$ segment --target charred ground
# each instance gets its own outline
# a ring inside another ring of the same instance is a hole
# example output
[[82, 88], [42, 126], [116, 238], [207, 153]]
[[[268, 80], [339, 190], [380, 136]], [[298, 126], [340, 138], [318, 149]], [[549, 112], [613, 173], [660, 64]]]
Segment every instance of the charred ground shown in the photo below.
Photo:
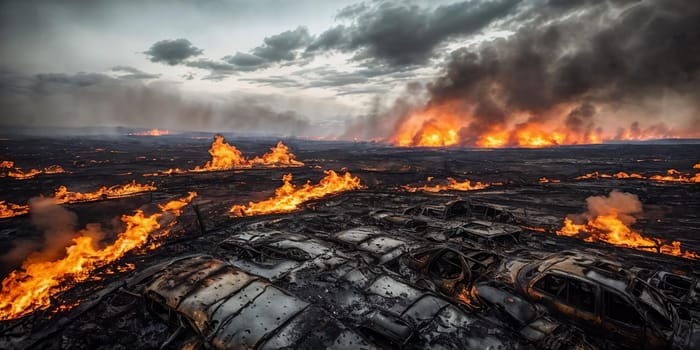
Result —
[[[173, 232], [154, 250], [136, 249], [112, 266], [98, 269], [91, 279], [57, 295], [50, 309], [38, 311], [15, 321], [5, 321], [0, 328], [1, 343], [10, 346], [52, 348], [94, 348], [98, 346], [152, 348], [160, 346], [173, 334], [174, 328], [149, 313], [142, 298], [128, 288], [139, 283], [134, 278], [146, 268], [184, 255], [205, 254], [224, 260], [236, 259], [232, 251], [220, 243], [256, 222], [265, 227], [287, 232], [301, 232], [316, 237], [367, 224], [367, 216], [378, 209], [399, 212], [414, 205], [441, 204], [458, 198], [506, 209], [516, 217], [518, 225], [544, 229], [545, 233], [526, 231], [536, 241], [550, 243], [538, 245], [539, 249], [552, 252], [564, 249], [590, 249], [631, 262], [664, 264], [668, 270], [680, 270], [690, 274], [700, 273], [697, 260], [682, 259], [558, 237], [553, 234], [566, 215], [585, 211], [585, 198], [607, 194], [614, 189], [636, 194], [644, 205], [645, 215], [634, 225], [648, 236], [680, 241], [685, 249], [700, 252], [700, 188], [698, 184], [670, 183], [631, 179], [607, 179], [575, 180], [578, 176], [596, 171], [610, 173], [621, 171], [649, 174], [663, 174], [669, 169], [688, 171], [698, 162], [697, 144], [614, 144], [538, 149], [441, 149], [395, 148], [371, 143], [284, 141], [305, 166], [289, 168], [260, 168], [160, 176], [142, 176], [174, 167], [191, 168], [206, 161], [210, 138], [196, 138], [180, 135], [159, 137], [69, 138], [8, 138], [0, 140], [0, 160], [11, 160], [22, 169], [60, 164], [68, 173], [41, 175], [25, 180], [0, 177], [0, 200], [25, 204], [30, 198], [42, 195], [50, 196], [58, 186], [64, 185], [74, 190], [91, 190], [100, 186], [126, 183], [134, 179], [141, 183], [155, 183], [156, 191], [123, 198], [63, 206], [77, 214], [79, 227], [95, 222], [115, 231], [121, 224], [115, 219], [140, 207], [148, 208], [161, 201], [195, 191], [200, 195], [186, 208]], [[301, 212], [235, 219], [228, 214], [231, 206], [270, 197], [284, 174], [293, 173], [295, 183], [317, 182], [327, 169], [345, 169], [361, 179], [366, 189], [338, 195], [306, 204]], [[7, 254], [20, 242], [41, 242], [43, 235], [32, 223], [30, 214], [0, 221], [0, 254]], [[467, 179], [493, 184], [488, 188], [470, 192], [407, 193], [400, 186], [424, 184], [427, 177]], [[278, 140], [231, 139], [246, 154], [261, 154]], [[314, 288], [305, 289], [280, 281], [281, 286], [303, 299], [313, 298]], [[20, 265], [21, 260], [3, 260], [1, 272], [3, 278]], [[119, 272], [117, 267], [129, 263], [136, 265], [132, 271]], [[59, 311], [61, 305], [76, 305], [70, 311]], [[560, 182], [541, 183], [543, 177]], [[188, 334], [178, 337], [180, 344], [186, 341]]]

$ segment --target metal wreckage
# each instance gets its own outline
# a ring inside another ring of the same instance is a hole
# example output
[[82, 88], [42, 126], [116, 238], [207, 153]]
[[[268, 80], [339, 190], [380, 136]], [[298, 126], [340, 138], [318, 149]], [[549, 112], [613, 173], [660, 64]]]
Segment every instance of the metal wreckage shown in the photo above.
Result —
[[[680, 258], [633, 253], [617, 258], [618, 249], [526, 229], [517, 215], [495, 205], [474, 202], [464, 197], [412, 193], [356, 191], [306, 203], [304, 212], [244, 218], [189, 239], [190, 243], [151, 260], [150, 266], [106, 287], [75, 308], [93, 308], [99, 319], [78, 316], [58, 322], [13, 345], [48, 348], [96, 347], [111, 337], [138, 338], [139, 347], [176, 349], [305, 348], [370, 349], [399, 348], [522, 349], [597, 349], [604, 348], [655, 349], [660, 348], [697, 349], [700, 345], [700, 281]], [[213, 247], [204, 254], [193, 254], [191, 247], [206, 243]], [[48, 335], [63, 327], [64, 338], [51, 340]], [[6, 335], [25, 326], [4, 329]], [[89, 333], [97, 328], [107, 328], [106, 332]], [[69, 334], [84, 334], [73, 339]]]

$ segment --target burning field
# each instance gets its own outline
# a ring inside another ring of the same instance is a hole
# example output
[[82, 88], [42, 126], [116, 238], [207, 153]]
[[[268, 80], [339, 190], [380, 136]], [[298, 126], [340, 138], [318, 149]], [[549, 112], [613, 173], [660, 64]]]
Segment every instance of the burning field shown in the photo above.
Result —
[[[632, 276], [655, 288], [679, 309], [679, 322], [700, 314], [694, 294], [666, 294], [665, 275], [693, 284], [700, 280], [700, 205], [697, 145], [683, 143], [622, 145], [610, 144], [555, 148], [443, 149], [396, 147], [366, 143], [236, 139], [215, 135], [212, 142], [185, 134], [166, 134], [157, 138], [128, 136], [107, 141], [87, 138], [77, 145], [58, 138], [50, 141], [58, 146], [37, 163], [31, 150], [3, 155], [0, 201], [0, 252], [3, 263], [0, 296], [0, 348], [94, 348], [98, 345], [177, 348], [200, 345], [222, 349], [239, 330], [237, 316], [212, 313], [225, 294], [201, 294], [201, 304], [181, 299], [218, 284], [234, 296], [242, 277], [266, 290], [250, 307], [266, 302], [296, 308], [292, 316], [274, 316], [275, 309], [254, 311], [265, 320], [251, 344], [241, 337], [236, 346], [280, 347], [280, 334], [288, 334], [292, 347], [328, 342], [347, 337], [367, 348], [398, 347], [405, 336], [410, 346], [463, 348], [470, 344], [498, 344], [506, 348], [606, 348], [616, 342], [550, 310], [516, 327], [492, 296], [501, 293], [524, 303], [528, 295], [514, 296], [518, 287], [503, 282], [505, 270], [562, 256], [606, 266], [619, 261], [615, 276]], [[448, 274], [446, 266], [428, 264], [412, 273], [413, 255], [434, 251], [454, 252], [434, 258], [439, 261], [459, 252], [465, 261], [493, 257], [447, 288], [437, 280], [419, 282], [421, 273]], [[425, 299], [442, 306], [423, 310], [431, 319], [415, 320], [409, 307]], [[519, 144], [516, 134], [478, 140], [496, 145]], [[448, 130], [442, 139], [425, 134], [425, 145], [448, 145], [455, 136]], [[524, 332], [521, 325], [546, 321], [551, 327], [535, 335]], [[201, 325], [212, 317], [225, 318], [228, 326], [211, 330]], [[5, 150], [36, 141], [18, 138], [0, 141]], [[401, 336], [377, 326], [388, 323], [403, 326]], [[397, 137], [396, 145], [416, 144], [412, 138]], [[685, 335], [674, 334], [658, 341], [677, 342]], [[456, 326], [459, 316], [471, 319], [469, 325]], [[571, 136], [548, 133], [547, 137], [568, 140]], [[541, 139], [542, 145], [561, 144], [558, 140]], [[319, 331], [302, 336], [315, 322]], [[533, 132], [528, 142], [540, 144]], [[388, 310], [399, 313], [390, 322]]]

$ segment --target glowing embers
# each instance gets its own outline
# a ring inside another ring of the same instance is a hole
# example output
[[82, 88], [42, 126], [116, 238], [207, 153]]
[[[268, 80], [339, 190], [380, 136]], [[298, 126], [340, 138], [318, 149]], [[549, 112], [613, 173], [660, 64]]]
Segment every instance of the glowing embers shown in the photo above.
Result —
[[170, 135], [170, 133], [168, 130], [152, 129], [151, 130], [136, 132], [130, 133], [127, 135], [134, 136], [161, 136]]
[[[665, 175], [659, 175], [645, 176], [640, 174], [634, 173], [619, 172], [614, 174], [610, 174], [602, 173], [597, 171], [579, 176], [575, 178], [576, 180], [597, 179], [641, 179], [662, 182], [694, 183], [700, 183], [700, 172], [692, 175], [688, 172], [682, 172], [675, 169], [668, 169]], [[693, 169], [696, 169], [694, 164]]]
[[546, 177], [542, 177], [538, 179], [538, 183], [542, 184], [551, 183], [560, 183], [561, 181], [557, 179], [550, 179]]
[[186, 170], [175, 168], [150, 174], [145, 174], [145, 176], [151, 176], [181, 174], [189, 172], [199, 172], [220, 171], [245, 168], [258, 167], [294, 167], [303, 166], [303, 163], [295, 159], [295, 155], [290, 152], [288, 147], [279, 141], [275, 147], [270, 148], [270, 152], [263, 155], [261, 157], [257, 156], [251, 159], [246, 158], [241, 151], [234, 146], [224, 142], [224, 137], [220, 135], [215, 135], [215, 139], [208, 151], [212, 158], [203, 166], [196, 166], [194, 169]]
[[291, 183], [292, 175], [288, 174], [284, 175], [283, 180], [284, 184], [275, 190], [275, 195], [269, 199], [259, 202], [250, 202], [248, 206], [240, 205], [234, 205], [229, 211], [235, 216], [248, 216], [265, 214], [290, 212], [298, 209], [299, 205], [309, 200], [321, 198], [328, 195], [346, 191], [359, 189], [363, 187], [359, 178], [347, 173], [340, 175], [333, 170], [323, 171], [326, 175], [318, 184], [312, 185], [308, 180], [303, 186], [298, 187]]
[[69, 192], [65, 186], [60, 186], [56, 191], [54, 195], [55, 200], [57, 204], [91, 201], [123, 197], [144, 192], [153, 191], [157, 188], [152, 184], [138, 184], [134, 179], [132, 182], [122, 185], [117, 185], [109, 187], [105, 186], [101, 187], [97, 191], [84, 193], [78, 192]]
[[[419, 191], [428, 192], [438, 192], [451, 190], [460, 191], [469, 191], [483, 189], [488, 187], [491, 185], [480, 182], [473, 183], [467, 179], [461, 182], [451, 177], [447, 177], [447, 184], [439, 184], [431, 185], [427, 184], [420, 187], [416, 187], [408, 185], [401, 186], [401, 188], [409, 192], [415, 192]], [[428, 177], [427, 182], [431, 183], [434, 177]]]
[[147, 216], [142, 210], [136, 210], [133, 215], [123, 215], [121, 219], [125, 226], [125, 230], [118, 234], [116, 240], [110, 244], [101, 244], [103, 233], [91, 226], [80, 231], [65, 250], [65, 255], [57, 260], [44, 261], [30, 255], [18, 270], [11, 272], [2, 282], [0, 293], [0, 320], [7, 320], [24, 316], [36, 310], [50, 306], [51, 297], [90, 277], [91, 273], [98, 268], [114, 262], [133, 249], [142, 246], [156, 233], [165, 236], [176, 223], [176, 219], [182, 212], [182, 208], [193, 200], [197, 193], [190, 192], [188, 196], [159, 205], [160, 211]]
[[0, 201], [0, 219], [5, 218], [9, 218], [21, 215], [27, 214], [29, 211], [29, 205], [19, 205], [11, 203], [7, 203], [4, 201]]
[[594, 196], [586, 199], [588, 211], [582, 214], [570, 215], [564, 219], [563, 227], [555, 233], [560, 236], [571, 236], [581, 238], [589, 243], [599, 241], [614, 245], [638, 250], [696, 259], [700, 259], [700, 255], [694, 252], [681, 250], [681, 242], [673, 241], [669, 243], [657, 238], [645, 237], [631, 227], [636, 221], [635, 215], [642, 214], [642, 205], [637, 196], [633, 194], [613, 191], [607, 196]]
[[31, 169], [25, 172], [21, 168], [15, 167], [13, 161], [2, 161], [0, 164], [0, 177], [10, 177], [21, 180], [26, 179], [32, 178], [40, 174], [53, 174], [64, 173], [66, 172], [64, 168], [58, 165], [52, 165], [40, 170], [41, 169]]

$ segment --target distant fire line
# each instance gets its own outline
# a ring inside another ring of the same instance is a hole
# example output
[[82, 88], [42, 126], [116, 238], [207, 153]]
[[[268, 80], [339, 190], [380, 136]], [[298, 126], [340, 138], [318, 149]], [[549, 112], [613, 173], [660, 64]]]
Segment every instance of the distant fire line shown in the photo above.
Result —
[[[404, 185], [400, 187], [407, 192], [416, 192], [420, 191], [425, 192], [438, 192], [451, 190], [460, 191], [469, 191], [483, 189], [488, 188], [490, 184], [479, 182], [472, 183], [470, 180], [466, 179], [461, 182], [451, 177], [447, 177], [447, 185], [439, 184], [431, 185], [427, 184], [419, 187], [408, 185]], [[428, 177], [427, 182], [431, 183], [434, 177]]]

